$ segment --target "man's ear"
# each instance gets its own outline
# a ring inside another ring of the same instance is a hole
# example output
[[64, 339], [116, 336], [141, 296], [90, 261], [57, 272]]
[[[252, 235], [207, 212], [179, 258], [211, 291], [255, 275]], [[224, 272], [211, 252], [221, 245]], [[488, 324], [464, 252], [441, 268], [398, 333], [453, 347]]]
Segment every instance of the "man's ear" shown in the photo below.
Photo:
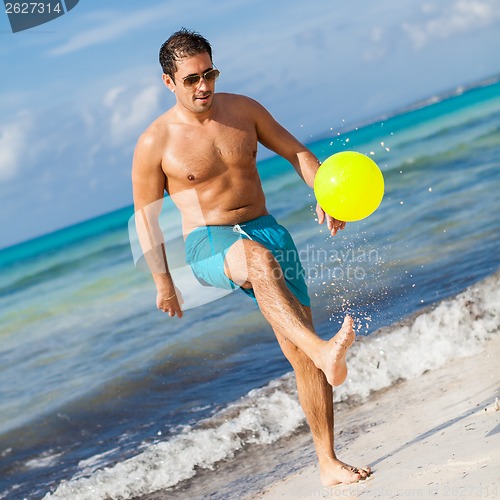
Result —
[[174, 81], [171, 76], [164, 73], [162, 75], [162, 79], [165, 85], [170, 91], [175, 93], [175, 85]]

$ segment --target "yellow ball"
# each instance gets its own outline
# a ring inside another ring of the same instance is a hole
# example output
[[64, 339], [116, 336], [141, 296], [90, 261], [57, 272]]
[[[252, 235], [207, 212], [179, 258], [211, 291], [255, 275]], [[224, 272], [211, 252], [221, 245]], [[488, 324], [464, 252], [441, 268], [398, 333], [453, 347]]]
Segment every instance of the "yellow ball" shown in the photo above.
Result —
[[370, 158], [358, 152], [347, 151], [337, 153], [329, 157], [322, 163], [317, 172], [314, 183], [314, 190], [317, 201], [323, 210], [337, 220], [350, 222], [364, 219], [373, 213], [381, 203], [384, 193], [384, 179], [382, 173], [376, 163]]

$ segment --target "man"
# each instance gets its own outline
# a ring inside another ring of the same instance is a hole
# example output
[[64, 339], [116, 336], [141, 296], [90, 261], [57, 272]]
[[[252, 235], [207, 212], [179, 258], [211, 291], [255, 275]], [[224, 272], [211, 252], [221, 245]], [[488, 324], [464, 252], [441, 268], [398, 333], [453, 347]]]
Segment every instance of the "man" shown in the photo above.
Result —
[[[276, 122], [266, 109], [253, 100], [244, 96], [215, 92], [215, 82], [219, 74], [212, 61], [212, 51], [209, 42], [199, 34], [183, 29], [171, 36], [161, 47], [160, 54], [164, 85], [175, 94], [176, 104], [152, 123], [139, 139], [135, 150], [132, 175], [137, 225], [140, 239], [157, 288], [157, 307], [172, 316], [182, 317], [182, 300], [169, 272], [163, 238], [158, 223], [159, 204], [167, 190], [180, 211], [186, 240], [186, 256], [196, 277], [202, 284], [225, 288], [238, 287], [255, 298], [264, 316], [272, 326], [282, 350], [295, 371], [300, 401], [313, 435], [323, 486], [354, 482], [367, 477], [372, 471], [349, 466], [337, 459], [334, 451], [332, 386], [341, 385], [347, 374], [345, 355], [355, 338], [352, 319], [347, 316], [340, 331], [329, 341], [320, 340], [314, 330], [304, 274], [291, 235], [267, 212], [264, 194], [256, 166], [257, 146], [259, 142], [290, 162], [305, 182], [312, 188], [319, 162], [312, 153]], [[326, 221], [332, 236], [346, 224], [331, 218], [317, 205], [319, 223]]]

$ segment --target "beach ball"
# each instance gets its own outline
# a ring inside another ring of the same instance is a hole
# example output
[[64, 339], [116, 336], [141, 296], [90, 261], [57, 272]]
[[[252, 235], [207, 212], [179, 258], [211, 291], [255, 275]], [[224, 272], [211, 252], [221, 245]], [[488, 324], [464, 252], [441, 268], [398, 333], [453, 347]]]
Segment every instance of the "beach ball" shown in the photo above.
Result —
[[325, 160], [320, 166], [317, 172], [314, 183], [314, 190], [317, 201], [323, 210], [337, 220], [350, 222], [364, 219], [373, 213], [381, 203], [384, 193], [384, 179], [381, 171], [375, 162], [367, 156], [353, 151], [346, 151], [334, 154]]

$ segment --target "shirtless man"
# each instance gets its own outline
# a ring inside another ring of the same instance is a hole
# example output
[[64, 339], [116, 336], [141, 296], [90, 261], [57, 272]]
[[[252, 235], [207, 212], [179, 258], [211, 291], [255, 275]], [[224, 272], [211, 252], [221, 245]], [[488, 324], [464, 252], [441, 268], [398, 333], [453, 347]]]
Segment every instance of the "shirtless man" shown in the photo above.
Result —
[[[175, 94], [176, 104], [152, 123], [141, 136], [135, 150], [132, 173], [134, 199], [139, 236], [157, 288], [157, 307], [172, 316], [182, 317], [182, 300], [168, 269], [163, 238], [158, 223], [159, 206], [166, 190], [182, 214], [183, 231], [186, 237], [186, 255], [194, 273], [202, 284], [225, 288], [238, 287], [255, 298], [264, 316], [272, 327], [282, 350], [295, 371], [300, 402], [311, 430], [319, 462], [321, 481], [325, 486], [358, 481], [370, 475], [370, 469], [350, 466], [339, 460], [334, 452], [333, 387], [342, 384], [347, 375], [346, 352], [354, 340], [353, 321], [348, 315], [339, 331], [330, 341], [321, 340], [315, 332], [302, 268], [291, 235], [267, 212], [265, 197], [256, 166], [257, 146], [259, 142], [290, 162], [308, 186], [312, 187], [319, 162], [313, 154], [273, 119], [267, 110], [249, 97], [215, 92], [215, 82], [220, 73], [213, 65], [210, 43], [199, 34], [184, 29], [173, 34], [161, 47], [160, 58], [165, 86]], [[346, 224], [331, 218], [317, 205], [319, 224], [325, 221], [332, 236]]]

